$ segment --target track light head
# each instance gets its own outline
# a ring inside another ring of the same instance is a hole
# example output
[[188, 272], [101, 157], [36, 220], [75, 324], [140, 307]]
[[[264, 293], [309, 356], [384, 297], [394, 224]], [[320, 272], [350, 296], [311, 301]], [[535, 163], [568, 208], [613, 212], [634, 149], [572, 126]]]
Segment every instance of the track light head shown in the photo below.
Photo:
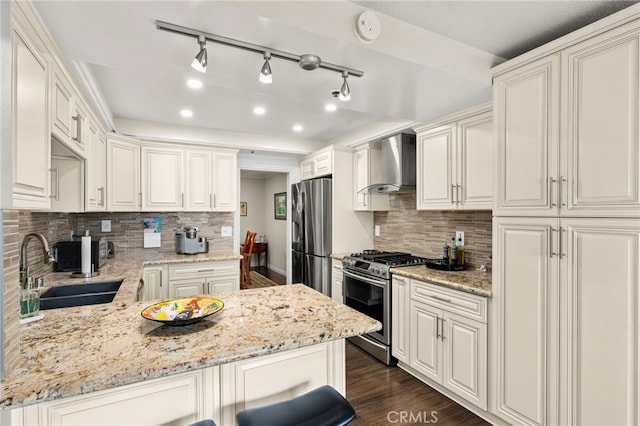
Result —
[[269, 52], [264, 52], [263, 56], [265, 60], [265, 62], [261, 69], [259, 76], [259, 81], [265, 84], [271, 84], [272, 82], [272, 72], [270, 67], [270, 63], [269, 61], [271, 57], [271, 53]]
[[206, 72], [208, 60], [207, 58], [206, 41], [205, 36], [198, 36], [198, 42], [200, 49], [198, 53], [192, 62], [191, 67], [200, 72]]
[[351, 94], [349, 86], [347, 82], [347, 79], [349, 75], [347, 71], [343, 71], [342, 74], [343, 79], [343, 83], [338, 96], [339, 100], [344, 101], [349, 101], [351, 98]]

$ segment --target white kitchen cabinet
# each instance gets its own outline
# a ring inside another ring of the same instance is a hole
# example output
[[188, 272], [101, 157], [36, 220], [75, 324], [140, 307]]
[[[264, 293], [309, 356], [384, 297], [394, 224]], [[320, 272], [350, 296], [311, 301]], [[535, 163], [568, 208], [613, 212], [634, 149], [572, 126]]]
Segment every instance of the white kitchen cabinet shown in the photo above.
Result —
[[409, 364], [409, 327], [410, 321], [409, 298], [409, 278], [400, 276], [393, 274], [392, 279], [391, 308], [391, 344], [392, 354], [400, 362]]
[[[483, 410], [487, 409], [487, 343], [486, 318], [487, 302], [485, 298], [449, 289], [415, 280], [410, 280], [409, 294], [405, 301], [409, 307], [408, 348], [408, 365], [424, 379], [430, 380], [441, 385], [446, 389], [467, 400]], [[402, 288], [397, 284], [396, 289]]]
[[85, 211], [105, 211], [106, 207], [106, 159], [107, 155], [106, 146], [106, 137], [102, 131], [92, 120], [88, 127], [89, 134], [87, 144], [87, 150], [88, 152], [85, 171], [86, 181], [86, 195], [85, 197], [86, 203]]
[[525, 64], [501, 65], [494, 74], [494, 110], [496, 114], [497, 169], [495, 213], [504, 216], [579, 216], [640, 217], [640, 151], [638, 147], [640, 103], [639, 79], [640, 31], [637, 21], [569, 46], [555, 53]]
[[212, 197], [212, 211], [221, 212], [232, 212], [237, 210], [237, 151], [213, 151], [213, 181], [212, 186], [213, 190]]
[[341, 260], [332, 259], [332, 278], [331, 295], [332, 299], [340, 303], [344, 303], [343, 290], [343, 269]]
[[549, 424], [632, 424], [638, 421], [637, 401], [639, 396], [636, 384], [640, 378], [638, 359], [632, 354], [638, 343], [637, 325], [640, 320], [638, 303], [640, 268], [640, 221], [633, 219], [494, 218], [494, 288], [497, 364], [495, 385], [496, 410], [503, 419], [512, 423], [538, 425]]
[[29, 35], [28, 24], [19, 7], [12, 7], [12, 30], [11, 34], [12, 54], [12, 95], [13, 171], [13, 208], [19, 209], [46, 210], [50, 209], [50, 133], [49, 104], [50, 100], [49, 81], [50, 66], [44, 47]]
[[179, 425], [192, 423], [205, 418], [220, 417], [219, 395], [214, 391], [220, 388], [220, 380], [219, 367], [208, 368], [91, 393], [38, 404], [19, 409], [13, 410], [11, 426], [32, 426], [37, 425], [50, 426], [93, 425], [128, 425], [153, 426], [161, 424], [170, 425]]
[[354, 210], [359, 211], [374, 211], [389, 210], [389, 197], [387, 194], [373, 195], [360, 191], [372, 184], [381, 183], [381, 151], [380, 147], [372, 144], [368, 144], [364, 146], [357, 147], [353, 155], [354, 206]]
[[344, 360], [345, 346], [344, 340], [339, 340], [255, 358], [252, 358], [221, 366], [221, 375], [226, 381], [226, 386], [222, 395], [223, 410], [221, 423], [235, 425], [235, 413], [245, 409], [257, 407], [290, 399], [326, 384], [333, 386], [339, 392], [345, 396]]
[[[190, 211], [212, 211], [213, 205], [212, 152], [204, 150], [185, 150], [185, 173], [184, 177], [185, 185], [185, 210]], [[235, 179], [235, 174], [228, 176], [230, 181]], [[235, 182], [232, 186], [235, 186]]]
[[140, 160], [140, 143], [136, 139], [113, 134], [107, 135], [107, 211], [139, 211], [141, 207]]
[[221, 292], [239, 290], [239, 261], [235, 260], [227, 260], [223, 261], [199, 262], [184, 264], [169, 265], [168, 270], [169, 296], [176, 298], [187, 297], [204, 294], [215, 294]]
[[493, 125], [490, 105], [485, 104], [444, 118], [435, 123], [416, 128], [417, 136], [417, 209], [447, 210], [456, 209], [491, 209], [493, 200]]
[[184, 211], [183, 166], [183, 158], [184, 150], [152, 145], [141, 145], [141, 175], [142, 211]]
[[301, 179], [309, 179], [318, 177], [331, 175], [333, 172], [333, 147], [328, 147], [315, 152], [303, 159], [300, 164], [301, 174]]
[[145, 301], [169, 298], [168, 273], [168, 269], [167, 265], [148, 265], [150, 266], [145, 266], [143, 270], [141, 295], [139, 295], [139, 301], [141, 300]]
[[72, 212], [76, 213], [84, 211], [84, 162], [74, 156], [52, 155], [51, 160], [52, 177], [51, 190], [51, 203], [50, 210], [54, 212]]
[[52, 133], [54, 137], [61, 141], [68, 141], [71, 137], [75, 123], [73, 119], [74, 111], [73, 98], [71, 85], [67, 79], [64, 73], [59, 66], [55, 66], [53, 76], [52, 111], [53, 124]]

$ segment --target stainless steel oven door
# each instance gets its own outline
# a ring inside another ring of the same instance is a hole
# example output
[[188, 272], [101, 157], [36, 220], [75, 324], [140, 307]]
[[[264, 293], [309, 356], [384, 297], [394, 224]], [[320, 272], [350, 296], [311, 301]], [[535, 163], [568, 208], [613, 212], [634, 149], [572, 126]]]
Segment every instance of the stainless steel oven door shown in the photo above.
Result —
[[363, 313], [377, 320], [382, 323], [382, 329], [377, 332], [368, 333], [366, 336], [370, 337], [386, 346], [390, 345], [390, 288], [389, 281], [361, 275], [347, 270], [343, 270], [343, 286], [344, 304]]

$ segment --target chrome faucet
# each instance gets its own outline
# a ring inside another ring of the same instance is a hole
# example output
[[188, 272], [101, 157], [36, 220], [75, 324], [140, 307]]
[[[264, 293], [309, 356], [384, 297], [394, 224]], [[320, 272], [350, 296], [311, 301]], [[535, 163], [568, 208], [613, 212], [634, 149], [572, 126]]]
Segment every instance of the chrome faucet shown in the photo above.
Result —
[[42, 246], [43, 250], [44, 263], [49, 263], [55, 260], [51, 253], [48, 243], [44, 236], [38, 233], [28, 233], [24, 238], [22, 242], [21, 248], [20, 265], [20, 277], [21, 283], [24, 287], [27, 283], [28, 279], [28, 271], [27, 246], [29, 241], [33, 238], [39, 240]]

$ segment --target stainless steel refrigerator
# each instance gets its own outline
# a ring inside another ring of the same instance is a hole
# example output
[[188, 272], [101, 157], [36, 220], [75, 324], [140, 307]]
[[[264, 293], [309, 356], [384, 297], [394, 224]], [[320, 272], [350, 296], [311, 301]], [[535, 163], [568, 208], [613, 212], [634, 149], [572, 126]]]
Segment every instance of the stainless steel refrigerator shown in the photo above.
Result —
[[331, 261], [330, 257], [332, 244], [332, 223], [331, 216], [332, 206], [331, 193], [332, 183], [330, 178], [321, 178], [317, 179], [307, 180], [292, 185], [291, 191], [292, 243], [292, 282], [305, 284], [328, 296], [331, 296]]

